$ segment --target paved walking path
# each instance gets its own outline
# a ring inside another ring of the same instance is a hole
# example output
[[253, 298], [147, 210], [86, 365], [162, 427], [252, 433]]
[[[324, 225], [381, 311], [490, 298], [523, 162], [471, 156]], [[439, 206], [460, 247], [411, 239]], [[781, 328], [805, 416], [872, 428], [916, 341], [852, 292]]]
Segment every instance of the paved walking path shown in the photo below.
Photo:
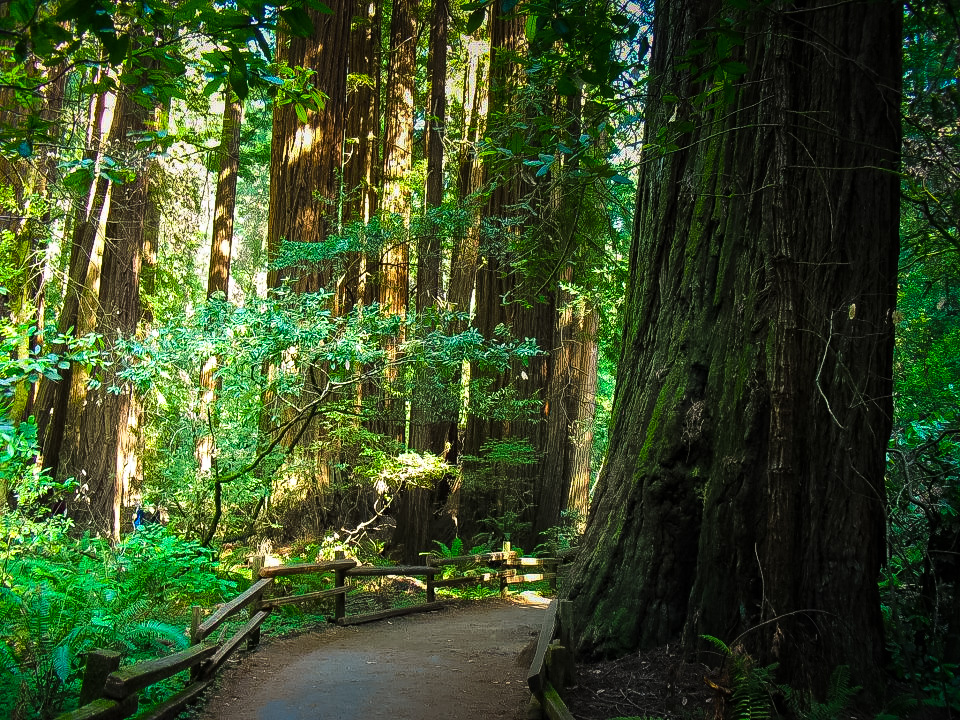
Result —
[[325, 629], [291, 638], [266, 641], [254, 653], [239, 656], [218, 682], [207, 704], [196, 714], [199, 720], [419, 720], [513, 720], [524, 717], [529, 694], [525, 680], [546, 603], [518, 600], [489, 600], [472, 602], [430, 613], [417, 614], [359, 626]]

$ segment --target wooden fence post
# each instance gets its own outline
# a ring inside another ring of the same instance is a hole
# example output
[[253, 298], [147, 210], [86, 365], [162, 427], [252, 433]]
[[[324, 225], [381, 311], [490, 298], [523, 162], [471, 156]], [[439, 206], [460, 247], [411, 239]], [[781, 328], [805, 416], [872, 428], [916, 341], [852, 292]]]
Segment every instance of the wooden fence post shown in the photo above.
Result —
[[573, 634], [573, 605], [572, 601], [566, 600], [559, 600], [558, 603], [559, 638], [561, 643], [570, 653], [571, 663], [576, 663], [576, 643]]
[[[506, 577], [500, 577], [500, 592], [501, 598], [507, 598], [507, 593], [508, 585]], [[511, 541], [503, 541], [502, 551], [505, 555], [511, 552]], [[508, 568], [509, 564], [509, 560], [505, 560], [503, 566]]]
[[107, 677], [119, 668], [121, 660], [121, 654], [113, 651], [99, 650], [88, 652], [85, 670], [81, 686], [79, 701], [79, 706], [85, 705], [102, 697]]
[[[261, 555], [251, 557], [250, 561], [251, 567], [251, 585], [260, 580], [260, 572], [265, 563], [265, 557]], [[259, 644], [261, 633], [258, 626], [250, 635], [247, 641], [247, 649], [252, 650]], [[248, 614], [251, 618], [259, 612], [262, 598], [252, 603], [251, 603]]]
[[[202, 611], [200, 605], [192, 605], [191, 610], [190, 641], [191, 646], [195, 645], [201, 642], [200, 633], [200, 628], [202, 615]], [[200, 678], [201, 671], [200, 666], [196, 666], [191, 669], [190, 677], [192, 682]]]
[[[428, 574], [426, 580], [426, 602], [429, 603], [435, 602], [435, 590], [434, 583], [436, 578], [436, 574]], [[433, 558], [427, 555], [426, 560], [427, 567], [433, 567]]]
[[[339, 621], [345, 617], [345, 593], [340, 593], [335, 596], [335, 619]], [[343, 588], [345, 585], [346, 571], [342, 569], [335, 569], [335, 588]], [[345, 558], [345, 552], [341, 550], [335, 552], [335, 559], [340, 560]]]

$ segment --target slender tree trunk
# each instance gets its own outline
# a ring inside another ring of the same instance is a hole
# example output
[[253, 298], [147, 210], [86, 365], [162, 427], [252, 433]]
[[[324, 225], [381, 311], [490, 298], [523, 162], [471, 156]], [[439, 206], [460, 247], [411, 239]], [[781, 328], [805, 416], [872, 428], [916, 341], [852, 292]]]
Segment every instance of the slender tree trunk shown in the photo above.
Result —
[[[447, 30], [449, 18], [449, 4], [447, 0], [434, 0], [431, 13], [429, 74], [431, 90], [427, 124], [427, 169], [425, 207], [427, 218], [424, 233], [417, 239], [416, 310], [423, 317], [424, 311], [437, 303], [440, 293], [441, 238], [439, 221], [429, 217], [442, 206], [444, 185], [443, 168], [443, 138], [446, 120]], [[453, 403], [443, 401], [451, 393], [458, 399], [459, 388], [440, 383], [430, 367], [417, 368], [413, 383], [410, 416], [409, 444], [412, 449], [443, 456], [448, 426], [443, 414]], [[450, 482], [442, 479], [443, 498], [438, 497], [439, 488], [405, 488], [398, 500], [394, 543], [404, 548], [404, 561], [416, 562], [422, 552], [429, 552], [435, 506], [445, 501]]]
[[[382, 165], [378, 151], [380, 90], [379, 54], [380, 34], [380, 3], [360, 1], [351, 31], [348, 60], [351, 83], [347, 100], [346, 141], [344, 160], [344, 195], [343, 222], [345, 226], [352, 222], [368, 223], [377, 212], [379, 180]], [[367, 271], [367, 255], [358, 250], [348, 255], [338, 290], [338, 308], [344, 312], [363, 302]]]
[[226, 300], [229, 296], [230, 265], [232, 254], [240, 148], [240, 133], [243, 116], [243, 106], [234, 93], [229, 91], [225, 93], [220, 143], [220, 166], [217, 181], [207, 287], [207, 298], [221, 292]]
[[779, 661], [781, 678], [797, 689], [813, 688], [822, 698], [830, 672], [840, 664], [850, 665], [853, 681], [875, 691], [884, 654], [877, 582], [884, 544], [884, 458], [890, 430], [893, 316], [897, 273], [900, 50], [901, 8], [895, 4], [814, 2], [799, 10], [787, 6], [730, 14], [746, 44], [728, 60], [745, 63], [746, 74], [737, 82], [723, 71], [711, 75], [727, 99], [721, 106], [692, 112], [705, 86], [680, 62], [694, 41], [712, 42], [709, 29], [728, 5], [659, 1], [645, 126], [648, 143], [664, 137], [676, 147], [646, 161], [640, 177], [622, 355], [607, 459], [568, 592], [577, 609], [582, 650], [594, 655], [625, 652], [682, 638], [690, 650], [704, 633], [745, 649], [761, 664]]
[[[408, 226], [411, 212], [409, 174], [412, 167], [414, 104], [414, 88], [416, 65], [416, 2], [412, 0], [394, 0], [390, 28], [390, 51], [385, 99], [382, 190], [381, 206], [386, 224], [393, 230], [386, 247], [381, 249], [379, 260], [370, 280], [372, 297], [379, 303], [381, 312], [391, 315], [405, 315], [409, 305], [409, 249]], [[371, 429], [400, 442], [406, 440], [406, 394], [396, 369], [387, 368], [376, 397], [376, 417], [370, 424]], [[396, 356], [394, 343], [387, 351], [388, 361]]]
[[[430, 104], [427, 127], [427, 169], [425, 203], [426, 222], [424, 231], [417, 240], [416, 310], [421, 314], [429, 307], [436, 305], [440, 297], [441, 224], [438, 218], [431, 218], [431, 214], [439, 211], [443, 202], [444, 184], [444, 136], [446, 121], [447, 28], [449, 17], [449, 0], [435, 0], [431, 17], [431, 53], [429, 67], [431, 82]], [[430, 398], [423, 392], [430, 384], [429, 369], [420, 373], [414, 384], [410, 434], [410, 446], [415, 449], [428, 451], [438, 456], [443, 454], [447, 435], [447, 423], [436, 414], [443, 411], [439, 406], [448, 404], [438, 402], [432, 408]], [[451, 390], [458, 393], [457, 388], [437, 388], [438, 391]]]
[[[207, 300], [219, 294], [227, 301], [229, 295], [230, 267], [233, 243], [233, 232], [239, 168], [240, 136], [243, 112], [243, 105], [232, 91], [225, 92], [220, 144], [220, 164], [216, 189], [207, 286]], [[218, 359], [212, 355], [206, 361], [201, 371], [202, 396], [197, 420], [199, 425], [196, 456], [200, 473], [206, 473], [212, 469], [212, 457], [214, 450], [214, 431], [217, 424], [213, 415], [218, 383], [215, 379]]]

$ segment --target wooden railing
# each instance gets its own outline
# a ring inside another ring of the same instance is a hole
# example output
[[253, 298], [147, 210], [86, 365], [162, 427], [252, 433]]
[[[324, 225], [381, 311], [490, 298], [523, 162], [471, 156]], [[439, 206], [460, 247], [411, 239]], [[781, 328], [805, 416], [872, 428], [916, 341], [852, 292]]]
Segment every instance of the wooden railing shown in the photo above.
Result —
[[540, 715], [551, 720], [575, 720], [559, 694], [565, 687], [575, 684], [575, 643], [573, 639], [573, 625], [572, 602], [553, 600], [548, 608], [542, 623], [535, 654], [528, 673], [528, 683], [534, 703], [539, 706]]
[[[334, 597], [334, 620], [340, 624], [356, 624], [400, 615], [437, 609], [445, 603], [436, 601], [436, 589], [497, 581], [503, 595], [510, 584], [548, 580], [554, 589], [560, 559], [521, 557], [505, 542], [502, 551], [445, 558], [428, 558], [425, 566], [384, 566], [358, 565], [355, 560], [340, 557], [332, 561], [264, 567], [264, 557], [251, 558], [252, 575], [250, 588], [203, 619], [203, 610], [197, 605], [191, 610], [190, 648], [161, 658], [140, 662], [120, 669], [121, 655], [115, 652], [97, 651], [89, 653], [80, 695], [81, 708], [58, 716], [57, 720], [118, 720], [136, 715], [134, 720], [161, 720], [174, 717], [207, 687], [228, 657], [245, 642], [250, 649], [259, 643], [261, 625], [276, 607]], [[345, 595], [353, 589], [348, 583], [349, 578], [390, 576], [425, 577], [426, 602], [418, 605], [350, 616], [346, 615]], [[295, 595], [269, 596], [276, 578], [294, 575], [334, 574], [334, 588]], [[139, 692], [151, 685], [190, 669], [190, 676], [185, 688], [162, 704], [137, 714]], [[212, 633], [244, 609], [248, 611], [248, 621], [229, 638], [216, 644], [207, 642]], [[467, 574], [441, 579], [435, 578], [451, 565], [460, 573], [468, 565]], [[537, 567], [540, 572], [523, 572]]]

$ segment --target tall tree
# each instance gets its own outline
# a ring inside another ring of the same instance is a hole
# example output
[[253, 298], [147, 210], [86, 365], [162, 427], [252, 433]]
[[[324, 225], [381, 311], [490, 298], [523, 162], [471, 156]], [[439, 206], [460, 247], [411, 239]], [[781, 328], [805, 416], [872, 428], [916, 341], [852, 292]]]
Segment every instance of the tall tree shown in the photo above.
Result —
[[[323, 107], [307, 113], [306, 121], [302, 123], [295, 103], [277, 104], [274, 109], [271, 161], [270, 206], [268, 224], [268, 249], [271, 259], [277, 259], [283, 241], [294, 243], [322, 242], [336, 229], [341, 190], [342, 152], [346, 112], [347, 80], [347, 63], [343, 61], [349, 43], [352, 0], [337, 0], [328, 3], [331, 13], [308, 10], [313, 32], [304, 36], [302, 30], [283, 32], [278, 35], [277, 60], [293, 68], [304, 68], [313, 72], [313, 84], [327, 96]], [[313, 264], [307, 269], [293, 267], [270, 270], [268, 286], [275, 289], [290, 280], [298, 292], [313, 292], [327, 287], [331, 279], [329, 265]]]
[[677, 639], [694, 649], [703, 634], [740, 646], [763, 663], [778, 661], [783, 680], [823, 693], [831, 670], [849, 664], [855, 682], [876, 688], [884, 650], [877, 580], [884, 553], [884, 467], [891, 420], [892, 317], [896, 298], [901, 7], [894, 3], [853, 2], [734, 6], [726, 2], [657, 2], [645, 132], [647, 143], [662, 150], [648, 153], [640, 176], [622, 351], [608, 456], [567, 593], [576, 605], [582, 649], [594, 655], [620, 653]]
[[[380, 43], [380, 2], [360, 2], [351, 29], [348, 63], [349, 67], [344, 172], [344, 203], [342, 217], [345, 225], [352, 222], [369, 222], [377, 211], [378, 203], [377, 192], [381, 168], [378, 142], [380, 99], [379, 49]], [[348, 256], [344, 274], [338, 292], [338, 307], [346, 311], [363, 301], [366, 278], [367, 257], [362, 251], [355, 251]]]
[[[430, 55], [428, 65], [430, 84], [429, 106], [427, 114], [427, 170], [424, 211], [426, 216], [423, 230], [417, 239], [415, 308], [422, 318], [425, 311], [438, 302], [440, 294], [441, 224], [437, 214], [442, 204], [444, 188], [443, 140], [446, 123], [447, 33], [449, 18], [449, 4], [447, 0], [434, 0], [430, 18]], [[410, 416], [409, 447], [442, 456], [450, 427], [447, 415], [449, 408], [456, 405], [459, 399], [459, 386], [446, 383], [428, 368], [418, 368], [413, 381]], [[415, 561], [421, 552], [429, 551], [434, 505], [445, 501], [449, 483], [442, 479], [444, 494], [438, 497], [437, 488], [408, 487], [400, 496], [397, 511], [397, 527], [393, 542], [403, 547], [406, 560]]]
[[[484, 170], [488, 193], [483, 211], [483, 229], [476, 252], [481, 261], [475, 275], [475, 326], [486, 337], [493, 337], [498, 326], [508, 327], [517, 336], [544, 339], [524, 323], [532, 309], [513, 304], [507, 310], [503, 301], [511, 296], [516, 280], [509, 262], [510, 236], [522, 232], [527, 213], [518, 208], [533, 188], [521, 175], [519, 158], [495, 163], [488, 158]], [[488, 137], [495, 138], [495, 145], [509, 148], [517, 134], [514, 124], [522, 114], [521, 91], [524, 81], [522, 61], [526, 50], [525, 17], [515, 14], [505, 15], [496, 8], [491, 10], [489, 22], [490, 49], [489, 93], [486, 128]], [[491, 477], [468, 471], [460, 508], [461, 525], [467, 538], [482, 528], [482, 522], [503, 513], [507, 505], [516, 505], [518, 499], [528, 494], [516, 485], [514, 477]], [[472, 412], [468, 417], [464, 438], [464, 452], [475, 457], [480, 456], [482, 447], [490, 440], [501, 440], [514, 434], [508, 420]], [[499, 391], [522, 382], [526, 386], [518, 391], [529, 395], [530, 386], [540, 387], [545, 378], [543, 358], [537, 361], [538, 372], [523, 371], [508, 372], [495, 379], [486, 391]], [[473, 368], [471, 380], [475, 388], [479, 387], [479, 373]], [[512, 487], [514, 496], [508, 501], [507, 494]]]
[[207, 298], [221, 292], [227, 298], [229, 291], [230, 266], [232, 251], [240, 149], [240, 133], [243, 114], [242, 104], [233, 91], [225, 90], [220, 143], [220, 165], [217, 179], [207, 287]]
[[[389, 54], [384, 109], [382, 192], [380, 206], [387, 223], [393, 230], [371, 271], [369, 282], [372, 299], [378, 302], [382, 311], [392, 315], [405, 315], [409, 304], [409, 245], [408, 230], [411, 208], [411, 189], [408, 176], [412, 168], [414, 119], [414, 85], [416, 77], [416, 2], [412, 0], [394, 0], [390, 23]], [[376, 396], [378, 419], [371, 424], [371, 428], [398, 441], [404, 441], [406, 433], [405, 399], [402, 392], [398, 394], [398, 378], [394, 370], [388, 370]], [[391, 348], [387, 357], [394, 356]]]
[[[100, 383], [93, 387], [71, 386], [64, 441], [60, 449], [57, 471], [58, 479], [74, 477], [80, 486], [70, 508], [71, 515], [83, 526], [90, 527], [114, 539], [119, 539], [121, 503], [131, 479], [140, 473], [136, 448], [139, 413], [132, 386], [117, 374], [118, 366], [106, 370]], [[150, 203], [148, 181], [148, 161], [143, 150], [137, 148], [132, 138], [149, 130], [150, 113], [145, 98], [133, 99], [139, 88], [127, 87], [118, 93], [113, 126], [120, 131], [114, 151], [131, 162], [130, 173], [124, 182], [113, 184], [107, 216], [96, 315], [96, 332], [101, 335], [107, 348], [112, 348], [118, 339], [134, 335], [141, 317], [140, 277], [146, 220]]]

